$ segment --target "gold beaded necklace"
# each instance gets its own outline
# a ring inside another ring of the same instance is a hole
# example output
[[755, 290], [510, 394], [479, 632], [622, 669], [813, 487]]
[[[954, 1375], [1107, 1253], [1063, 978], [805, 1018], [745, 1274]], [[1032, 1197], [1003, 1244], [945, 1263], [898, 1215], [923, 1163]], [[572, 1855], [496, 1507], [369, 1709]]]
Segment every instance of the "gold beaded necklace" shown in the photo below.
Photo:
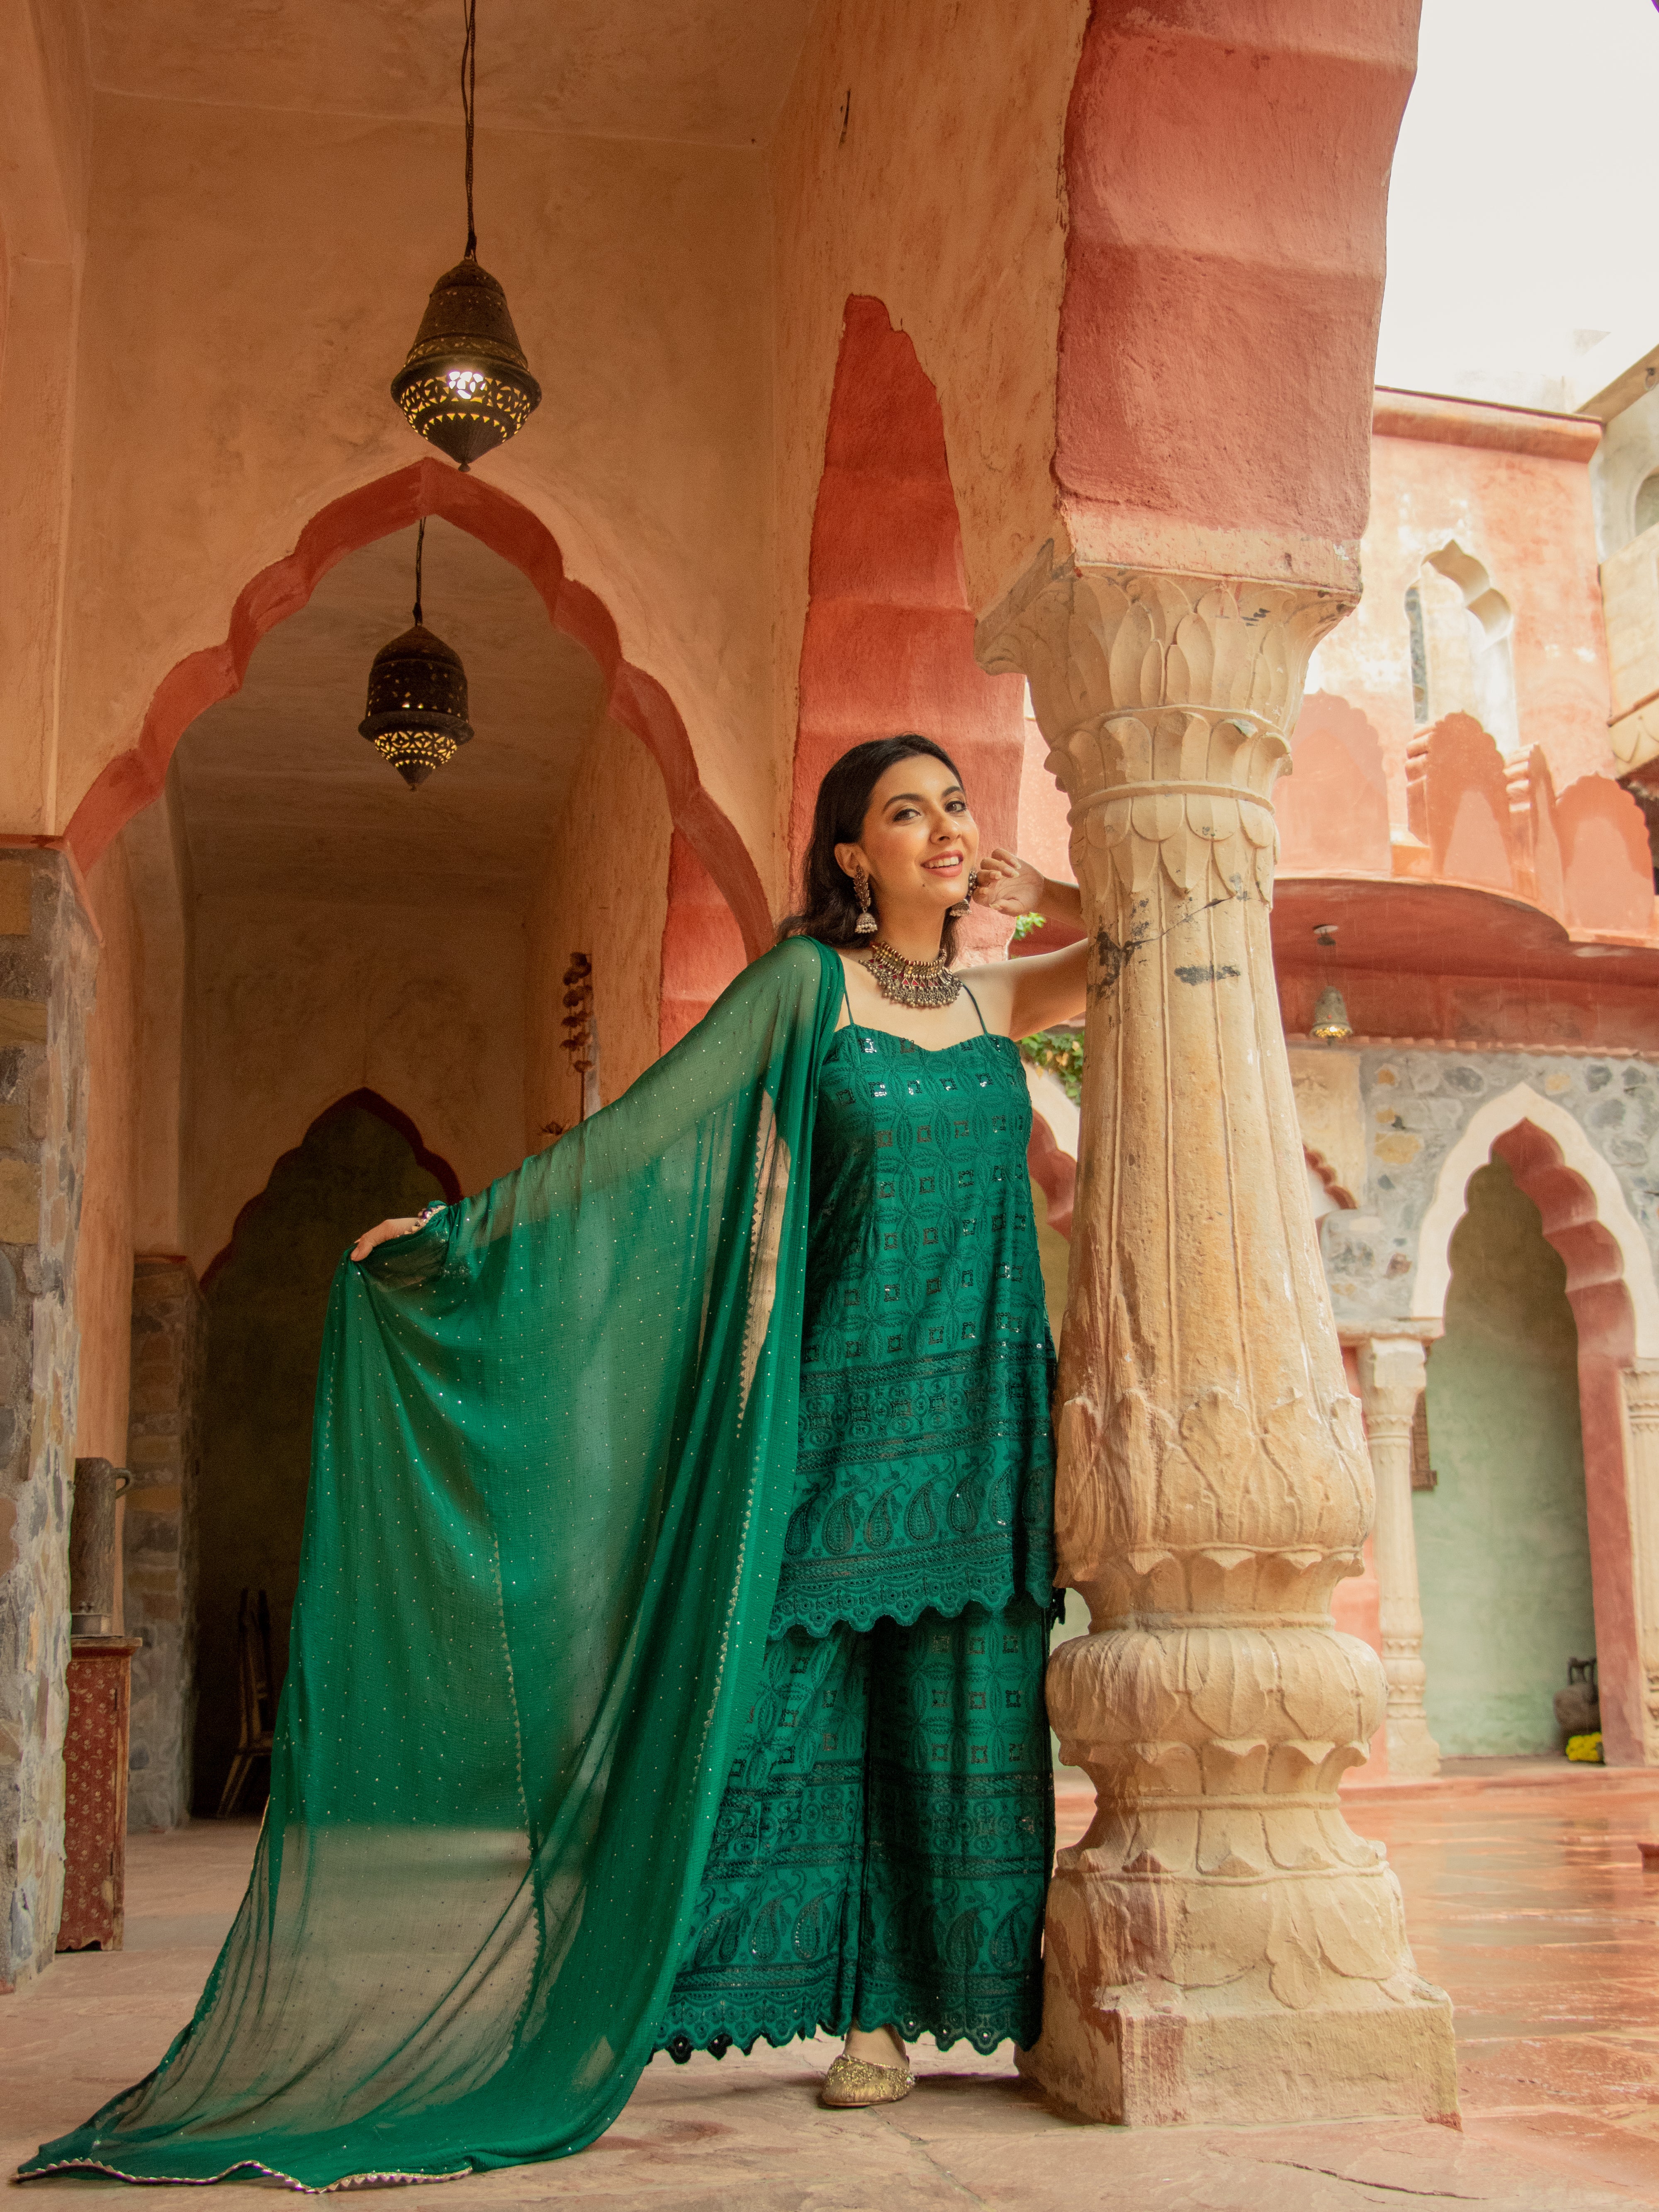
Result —
[[928, 961], [908, 960], [881, 936], [875, 936], [864, 949], [869, 970], [880, 994], [890, 1001], [910, 1008], [943, 1008], [955, 1003], [962, 988], [961, 978], [951, 970], [945, 957]]

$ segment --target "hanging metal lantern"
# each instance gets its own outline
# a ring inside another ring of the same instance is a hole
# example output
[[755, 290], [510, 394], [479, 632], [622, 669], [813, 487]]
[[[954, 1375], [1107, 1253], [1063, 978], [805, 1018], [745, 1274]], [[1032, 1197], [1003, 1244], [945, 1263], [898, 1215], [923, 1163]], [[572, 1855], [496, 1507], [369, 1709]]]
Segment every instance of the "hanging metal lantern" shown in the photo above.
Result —
[[422, 625], [422, 573], [425, 519], [417, 534], [414, 626], [383, 647], [375, 657], [369, 676], [366, 715], [358, 728], [413, 790], [452, 759], [459, 745], [470, 742], [474, 733], [468, 718], [468, 684], [461, 659], [449, 645]]
[[463, 260], [441, 277], [433, 289], [416, 340], [390, 391], [414, 428], [468, 471], [472, 462], [515, 435], [540, 401], [540, 390], [522, 351], [501, 285], [477, 260], [473, 202], [474, 126], [476, 96], [476, 0], [466, 0], [461, 84], [465, 143], [466, 246]]
[[[1335, 985], [1328, 981], [1316, 998], [1311, 1028], [1312, 1036], [1323, 1041], [1336, 1042], [1349, 1038], [1353, 1033], [1343, 994]], [[1338, 924], [1327, 922], [1313, 926], [1315, 940], [1322, 954], [1335, 950]]]
[[501, 286], [469, 252], [467, 258], [438, 280], [404, 367], [392, 381], [390, 391], [415, 429], [458, 462], [462, 470], [518, 433], [540, 399], [539, 386], [527, 368]]

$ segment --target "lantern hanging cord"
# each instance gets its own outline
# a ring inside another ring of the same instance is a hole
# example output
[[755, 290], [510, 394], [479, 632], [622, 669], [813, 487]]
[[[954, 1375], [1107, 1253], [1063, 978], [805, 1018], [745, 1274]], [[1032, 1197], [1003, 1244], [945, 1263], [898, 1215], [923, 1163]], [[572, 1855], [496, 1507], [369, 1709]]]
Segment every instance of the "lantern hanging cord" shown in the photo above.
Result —
[[426, 518], [422, 517], [418, 526], [416, 561], [415, 597], [413, 610], [413, 620], [416, 627], [422, 624], [422, 559]]
[[465, 35], [460, 72], [460, 82], [465, 131], [465, 171], [467, 222], [465, 258], [476, 258], [477, 240], [474, 217], [474, 134], [476, 104], [476, 0], [464, 0]]

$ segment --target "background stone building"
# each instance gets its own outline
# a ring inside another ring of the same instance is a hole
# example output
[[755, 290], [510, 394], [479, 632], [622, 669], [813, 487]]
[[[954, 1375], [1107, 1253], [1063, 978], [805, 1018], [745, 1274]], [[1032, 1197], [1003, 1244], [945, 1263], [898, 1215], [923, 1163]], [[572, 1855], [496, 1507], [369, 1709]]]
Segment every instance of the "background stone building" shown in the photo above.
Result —
[[[1373, 1746], [1372, 1770], [1432, 1773], [1443, 1755], [1559, 1753], [1553, 1700], [1574, 1659], [1601, 1658], [1607, 1758], [1649, 1764], [1659, 1754], [1659, 1644], [1648, 1551], [1659, 1329], [1659, 934], [1643, 780], [1659, 748], [1632, 734], [1632, 699], [1658, 684], [1659, 527], [1630, 535], [1659, 459], [1644, 364], [1571, 415], [1379, 390], [1361, 609], [1319, 648], [1276, 807], [1282, 842], [1273, 936], [1297, 1099], [1335, 1316], [1375, 1432], [1386, 1423], [1416, 1449], [1376, 1453], [1380, 1518], [1365, 1576], [1338, 1586], [1337, 1618], [1382, 1651], [1394, 1682], [1389, 1730]], [[1318, 993], [1339, 988], [1354, 1034], [1338, 1042], [1310, 1036]], [[1073, 1126], [1045, 1095], [1060, 1152], [1075, 1153]], [[1034, 818], [1030, 835], [1060, 864], [1055, 824]]]

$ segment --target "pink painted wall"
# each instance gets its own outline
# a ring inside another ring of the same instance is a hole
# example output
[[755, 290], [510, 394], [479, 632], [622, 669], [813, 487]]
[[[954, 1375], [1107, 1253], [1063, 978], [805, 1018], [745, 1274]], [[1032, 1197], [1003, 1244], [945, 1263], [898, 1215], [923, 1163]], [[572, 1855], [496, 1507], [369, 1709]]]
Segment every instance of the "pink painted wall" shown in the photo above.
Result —
[[28, 835], [50, 830], [52, 779], [65, 706], [58, 680], [64, 623], [64, 565], [67, 548], [82, 271], [93, 155], [92, 37], [86, 0], [21, 0], [0, 12], [0, 131], [5, 147], [0, 163], [0, 665], [7, 672], [0, 691], [0, 827]]
[[672, 841], [667, 878], [667, 910], [662, 935], [659, 1036], [661, 1050], [667, 1051], [690, 1030], [745, 964], [744, 949], [734, 917], [685, 835], [676, 830]]
[[[1444, 436], [1379, 434], [1370, 441], [1371, 509], [1363, 543], [1364, 599], [1320, 647], [1310, 687], [1337, 694], [1370, 721], [1382, 744], [1392, 819], [1406, 823], [1406, 750], [1415, 732], [1405, 597], [1427, 555], [1454, 541], [1484, 565], [1513, 611], [1512, 652], [1522, 750], [1541, 747], [1559, 791], [1586, 774], [1612, 775], [1616, 765], [1607, 743], [1608, 683], [1588, 465], [1595, 439], [1577, 422], [1581, 450], [1576, 457], [1448, 441]], [[1528, 421], [1514, 410], [1460, 404], [1456, 411], [1470, 434], [1486, 428], [1515, 441], [1528, 438]]]

